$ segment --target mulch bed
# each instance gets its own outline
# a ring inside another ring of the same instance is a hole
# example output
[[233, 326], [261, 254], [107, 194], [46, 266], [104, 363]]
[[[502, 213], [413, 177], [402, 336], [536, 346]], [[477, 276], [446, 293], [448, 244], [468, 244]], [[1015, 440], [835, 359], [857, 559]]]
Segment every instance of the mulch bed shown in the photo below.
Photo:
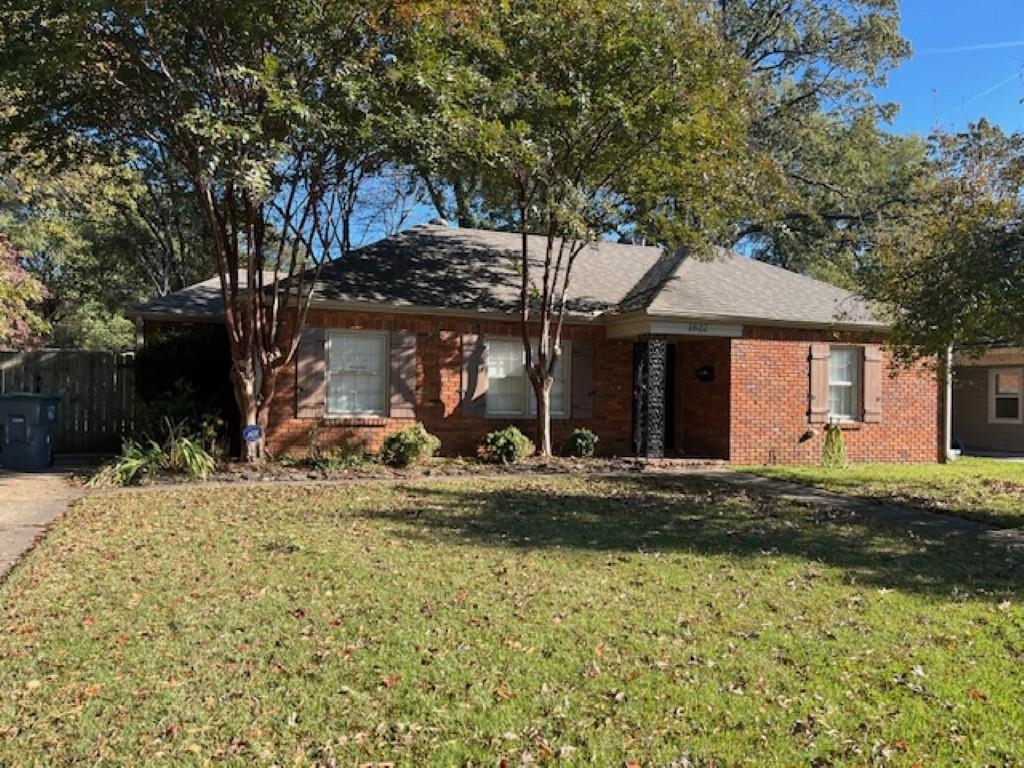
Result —
[[[340, 468], [330, 468], [270, 461], [258, 466], [237, 462], [231, 462], [221, 466], [207, 478], [207, 482], [224, 483], [267, 482], [295, 482], [380, 479], [384, 480], [441, 477], [494, 476], [544, 474], [595, 474], [634, 473], [717, 467], [726, 465], [723, 461], [687, 459], [645, 459], [629, 457], [596, 458], [584, 459], [564, 457], [533, 457], [517, 464], [503, 465], [468, 459], [437, 458], [416, 466], [401, 469], [379, 464], [369, 464]], [[167, 473], [151, 479], [145, 484], [174, 484], [194, 482], [185, 476]]]

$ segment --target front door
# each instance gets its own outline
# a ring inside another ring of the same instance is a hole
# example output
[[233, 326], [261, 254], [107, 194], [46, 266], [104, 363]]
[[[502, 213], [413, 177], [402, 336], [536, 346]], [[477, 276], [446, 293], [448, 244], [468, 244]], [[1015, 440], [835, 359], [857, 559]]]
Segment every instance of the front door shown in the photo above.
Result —
[[[666, 451], [674, 448], [675, 384], [675, 345], [667, 342], [663, 339], [641, 339], [634, 343], [633, 366], [633, 445], [635, 455], [656, 458], [664, 457]], [[651, 430], [658, 431], [658, 435], [652, 435]]]

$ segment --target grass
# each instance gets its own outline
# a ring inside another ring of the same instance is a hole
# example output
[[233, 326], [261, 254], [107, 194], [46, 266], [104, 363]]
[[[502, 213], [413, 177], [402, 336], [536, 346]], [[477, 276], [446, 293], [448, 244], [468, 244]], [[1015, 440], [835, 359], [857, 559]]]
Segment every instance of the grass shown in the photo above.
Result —
[[837, 492], [878, 499], [951, 514], [1007, 528], [1024, 526], [1024, 463], [969, 457], [963, 457], [949, 464], [903, 465], [875, 464], [853, 465], [843, 468], [764, 466], [747, 470], [770, 478], [801, 483]]
[[277, 487], [184, 488], [92, 494], [0, 585], [0, 765], [337, 765], [464, 766], [565, 765], [720, 766], [1009, 765], [1020, 761], [1024, 739], [1024, 620], [1021, 579], [1023, 554], [965, 538], [927, 538], [836, 511], [799, 507], [684, 478], [647, 476], [616, 479], [524, 477]]

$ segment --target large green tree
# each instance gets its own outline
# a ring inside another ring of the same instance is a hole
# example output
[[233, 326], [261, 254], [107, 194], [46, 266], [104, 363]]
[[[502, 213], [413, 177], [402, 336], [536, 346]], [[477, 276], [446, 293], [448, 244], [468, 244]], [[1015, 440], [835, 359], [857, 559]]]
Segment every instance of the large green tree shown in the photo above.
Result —
[[[925, 159], [925, 146], [918, 138], [892, 135], [884, 127], [896, 107], [875, 102], [874, 89], [885, 81], [888, 72], [910, 54], [910, 47], [899, 31], [899, 0], [713, 0], [701, 8], [702, 17], [718, 26], [721, 37], [747, 65], [746, 83], [751, 92], [748, 139], [751, 156], [745, 169], [747, 198], [726, 227], [708, 227], [705, 234], [725, 246], [739, 246], [766, 261], [847, 285], [855, 285], [862, 255], [889, 210], [907, 200]], [[431, 201], [442, 216], [465, 226], [506, 226], [505, 220], [486, 204], [484, 182], [471, 166], [428, 151], [416, 154], [411, 171], [425, 183]], [[678, 201], [676, 215], [699, 225], [705, 205], [700, 198]]]
[[[179, 169], [205, 219], [220, 280], [237, 403], [245, 423], [265, 427], [278, 375], [292, 361], [308, 305], [309, 282], [303, 278], [311, 263], [337, 255], [343, 240], [339, 225], [346, 171], [354, 151], [362, 152], [374, 127], [375, 89], [388, 83], [395, 33], [416, 21], [418, 3], [385, 0], [326, 3], [309, 0], [154, 4], [126, 0], [73, 4], [48, 0], [3, 0], [0, 4], [0, 85], [14, 95], [17, 108], [2, 126], [5, 136], [26, 136], [31, 149], [63, 147], [119, 158], [165, 157]], [[262, 456], [262, 441], [247, 444], [247, 459]]]
[[[693, 239], [727, 218], [744, 159], [746, 103], [741, 85], [743, 69], [712, 25], [690, 3], [658, 0], [516, 0], [482, 4], [480, 15], [470, 23], [453, 25], [441, 48], [450, 54], [438, 61], [438, 70], [421, 78], [437, 87], [426, 96], [428, 129], [422, 135], [436, 136], [436, 156], [444, 168], [465, 167], [478, 182], [479, 204], [489, 220], [521, 234], [519, 304], [525, 364], [537, 403], [537, 448], [542, 455], [551, 453], [550, 398], [576, 262], [586, 258], [586, 247], [611, 232], [640, 228], [654, 232], [668, 248]], [[702, 201], [699, 223], [678, 214], [681, 202]], [[530, 250], [530, 232], [544, 236], [539, 254]]]
[[872, 89], [884, 83], [888, 72], [911, 53], [909, 45], [899, 32], [899, 0], [716, 0], [714, 4], [724, 35], [749, 64], [751, 86], [754, 90], [750, 140], [762, 160], [745, 214], [737, 219], [727, 244], [744, 243], [760, 259], [850, 285], [854, 281], [860, 256], [889, 209], [907, 199], [917, 171], [924, 161], [924, 146], [918, 139], [893, 136], [882, 128], [896, 107], [876, 104]]
[[935, 134], [930, 141], [930, 173], [917, 181], [914, 197], [889, 218], [871, 255], [871, 268], [865, 286], [868, 295], [890, 309], [894, 328], [893, 343], [903, 360], [941, 353], [952, 343], [969, 346], [995, 342], [1024, 344], [1024, 249], [1024, 206], [1020, 195], [1024, 182], [1024, 135], [1008, 134], [984, 120], [957, 134]]

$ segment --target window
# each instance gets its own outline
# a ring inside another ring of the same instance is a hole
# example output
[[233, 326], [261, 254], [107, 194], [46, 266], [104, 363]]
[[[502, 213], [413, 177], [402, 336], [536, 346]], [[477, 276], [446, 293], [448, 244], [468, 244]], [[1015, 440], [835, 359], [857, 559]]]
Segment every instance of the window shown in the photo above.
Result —
[[994, 423], [1014, 423], [1018, 424], [1022, 422], [1021, 402], [1022, 398], [1022, 383], [1024, 383], [1024, 369], [1018, 368], [989, 369], [989, 422]]
[[[491, 416], [527, 416], [536, 414], [536, 400], [531, 383], [525, 369], [525, 355], [522, 342], [518, 340], [487, 340], [487, 389], [486, 404], [487, 414]], [[570, 353], [569, 344], [563, 343], [561, 353], [555, 367], [550, 398], [551, 415], [557, 417], [568, 416], [566, 361]]]
[[829, 356], [829, 417], [836, 420], [853, 421], [859, 419], [861, 349], [852, 347], [832, 347]]
[[523, 415], [528, 381], [525, 368], [525, 356], [522, 342], [514, 340], [487, 341], [487, 385], [486, 406], [488, 415]]
[[327, 409], [329, 414], [386, 416], [387, 390], [387, 347], [385, 334], [369, 332], [331, 332], [328, 337], [328, 356]]

